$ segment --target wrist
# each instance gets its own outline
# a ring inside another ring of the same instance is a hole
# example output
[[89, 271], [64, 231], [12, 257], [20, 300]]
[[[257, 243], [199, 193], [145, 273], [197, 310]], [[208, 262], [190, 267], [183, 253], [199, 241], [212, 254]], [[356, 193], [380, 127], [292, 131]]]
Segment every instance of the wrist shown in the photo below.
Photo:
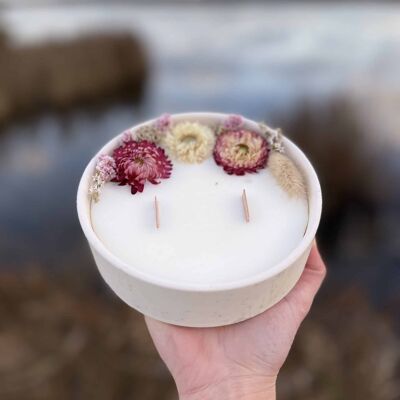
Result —
[[222, 399], [227, 400], [276, 400], [276, 378], [266, 377], [240, 377], [239, 379], [231, 378], [224, 380], [202, 387], [184, 391], [180, 391], [178, 386], [179, 400], [218, 400]]

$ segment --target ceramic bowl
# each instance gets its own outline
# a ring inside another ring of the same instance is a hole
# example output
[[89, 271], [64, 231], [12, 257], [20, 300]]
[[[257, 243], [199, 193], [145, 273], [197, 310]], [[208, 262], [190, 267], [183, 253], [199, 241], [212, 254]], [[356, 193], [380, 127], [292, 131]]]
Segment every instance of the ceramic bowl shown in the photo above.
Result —
[[[90, 161], [83, 173], [77, 193], [77, 209], [80, 223], [87, 239], [95, 261], [103, 278], [115, 293], [130, 306], [144, 314], [165, 322], [183, 326], [198, 327], [209, 327], [233, 324], [253, 317], [271, 307], [282, 299], [295, 285], [302, 273], [312, 245], [320, 220], [322, 204], [321, 190], [318, 178], [310, 162], [300, 149], [288, 139], [284, 138], [285, 153], [292, 159], [303, 174], [308, 188], [309, 219], [307, 228], [302, 240], [292, 252], [278, 264], [258, 274], [241, 280], [232, 284], [219, 284], [211, 289], [199, 288], [189, 284], [167, 282], [154, 276], [148, 275], [126, 264], [110, 252], [98, 238], [91, 225], [91, 211], [88, 189], [98, 156], [103, 153], [110, 153], [118, 144], [121, 134], [106, 144]], [[187, 120], [197, 121], [201, 123], [217, 123], [226, 118], [226, 114], [206, 113], [173, 114], [174, 121]], [[248, 128], [258, 130], [258, 123], [245, 119], [245, 123]], [[150, 123], [150, 120], [138, 126]]]

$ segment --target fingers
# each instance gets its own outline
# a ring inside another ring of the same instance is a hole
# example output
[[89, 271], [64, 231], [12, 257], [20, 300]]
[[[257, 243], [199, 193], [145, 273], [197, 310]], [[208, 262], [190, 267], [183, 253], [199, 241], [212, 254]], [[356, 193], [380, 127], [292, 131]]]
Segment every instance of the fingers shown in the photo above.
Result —
[[326, 276], [327, 270], [325, 263], [322, 258], [318, 249], [316, 241], [315, 240], [308, 259], [306, 264], [304, 274], [303, 272], [304, 280], [304, 285], [308, 285], [308, 289], [312, 297], [311, 301], [313, 300], [324, 280]]
[[314, 271], [318, 271], [325, 276], [326, 274], [326, 266], [319, 252], [316, 241], [314, 241], [314, 243], [310, 252], [310, 254], [306, 264], [306, 269]]
[[296, 310], [303, 319], [308, 312], [317, 293], [326, 275], [326, 267], [318, 250], [316, 243], [314, 242], [304, 270], [297, 284], [289, 294], [286, 299], [290, 301], [292, 308]]

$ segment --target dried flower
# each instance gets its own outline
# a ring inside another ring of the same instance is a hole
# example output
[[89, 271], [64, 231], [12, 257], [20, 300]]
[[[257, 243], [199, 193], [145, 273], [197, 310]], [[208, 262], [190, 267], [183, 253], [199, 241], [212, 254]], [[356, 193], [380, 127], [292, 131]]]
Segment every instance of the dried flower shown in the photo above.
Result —
[[265, 167], [268, 159], [268, 149], [267, 142], [262, 136], [255, 132], [247, 130], [231, 131], [225, 130], [218, 136], [214, 152], [214, 158], [217, 164], [223, 167], [228, 174], [243, 175], [246, 173], [253, 173]]
[[259, 123], [259, 127], [262, 135], [266, 138], [271, 149], [271, 150], [276, 151], [282, 153], [284, 152], [284, 148], [282, 139], [283, 139], [282, 131], [280, 128], [274, 129], [270, 128], [270, 127], [263, 123]]
[[139, 141], [146, 140], [154, 143], [159, 144], [165, 135], [171, 123], [171, 118], [169, 114], [163, 114], [151, 124], [142, 126], [135, 132], [134, 136], [134, 140]]
[[161, 138], [161, 131], [158, 129], [153, 125], [145, 125], [136, 130], [136, 131], [134, 135], [134, 139], [137, 141], [142, 141], [144, 140], [152, 142], [157, 144], [160, 142]]
[[122, 135], [120, 144], [122, 145], [123, 144], [128, 142], [132, 140], [132, 132], [129, 128], [129, 130], [124, 131]]
[[115, 178], [116, 174], [116, 165], [115, 160], [111, 156], [103, 154], [99, 156], [96, 166], [96, 171], [98, 171], [101, 178], [103, 181], [107, 182]]
[[233, 114], [231, 115], [229, 115], [223, 124], [223, 129], [228, 130], [239, 130], [243, 125], [243, 120], [242, 116]]
[[106, 182], [110, 181], [115, 178], [116, 174], [116, 165], [114, 160], [111, 156], [103, 154], [104, 155], [100, 155], [97, 161], [94, 174], [92, 177], [91, 184], [89, 188], [89, 193], [92, 199], [96, 202], [99, 200], [100, 193], [102, 188]]
[[175, 158], [183, 162], [192, 163], [200, 163], [210, 156], [215, 142], [215, 136], [212, 130], [208, 126], [202, 125], [196, 122], [181, 122], [174, 126], [167, 134], [164, 140], [164, 144], [171, 155]]
[[130, 185], [132, 194], [143, 191], [145, 182], [148, 181], [153, 184], [158, 184], [160, 179], [165, 179], [170, 177], [172, 168], [172, 164], [166, 155], [163, 149], [151, 142], [146, 140], [140, 141], [134, 141], [132, 140], [114, 150], [113, 156], [116, 163], [116, 176], [113, 181], [117, 182], [121, 185]]
[[170, 114], [165, 114], [167, 113], [163, 114], [156, 120], [154, 124], [157, 130], [164, 131], [167, 129], [171, 126], [171, 118]]
[[97, 172], [92, 176], [91, 181], [91, 183], [89, 187], [89, 191], [88, 191], [91, 198], [96, 202], [98, 202], [100, 196], [101, 190], [105, 183], [105, 181], [101, 179], [99, 172]]
[[291, 159], [290, 159], [285, 155], [278, 152], [273, 152], [270, 156], [268, 162], [268, 168], [278, 183], [287, 193], [290, 197], [302, 197], [306, 195], [306, 186], [303, 177], [301, 173]]

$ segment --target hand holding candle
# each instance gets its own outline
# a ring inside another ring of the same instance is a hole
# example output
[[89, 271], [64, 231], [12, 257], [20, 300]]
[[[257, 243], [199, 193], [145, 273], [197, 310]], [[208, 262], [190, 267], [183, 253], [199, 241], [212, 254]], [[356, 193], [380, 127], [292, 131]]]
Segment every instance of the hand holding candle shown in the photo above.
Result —
[[157, 349], [173, 376], [177, 385], [180, 400], [196, 399], [253, 400], [257, 399], [268, 400], [275, 399], [275, 384], [278, 373], [286, 358], [298, 328], [308, 311], [326, 273], [326, 268], [314, 244], [302, 276], [292, 291], [275, 306], [254, 318], [244, 322], [226, 327], [218, 328], [198, 329], [179, 327], [162, 323], [150, 318], [145, 319]]

